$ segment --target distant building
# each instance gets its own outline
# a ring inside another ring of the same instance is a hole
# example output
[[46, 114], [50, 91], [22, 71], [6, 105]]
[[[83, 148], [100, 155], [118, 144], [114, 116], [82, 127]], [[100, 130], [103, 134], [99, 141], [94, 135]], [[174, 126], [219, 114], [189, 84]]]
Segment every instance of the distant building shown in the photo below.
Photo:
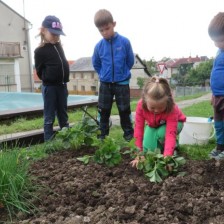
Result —
[[30, 40], [29, 35], [29, 31], [32, 27], [31, 23], [7, 5], [2, 1], [0, 0], [0, 10], [1, 14], [0, 27], [1, 32], [0, 37], [0, 91], [13, 92], [32, 92], [34, 87], [33, 84], [33, 73], [31, 55]]
[[178, 70], [181, 65], [192, 65], [192, 67], [195, 67], [202, 62], [209, 60], [207, 59], [209, 58], [205, 56], [197, 57], [199, 56], [193, 57], [189, 56], [191, 57], [186, 58], [170, 59], [164, 62], [158, 62], [157, 65], [158, 69], [160, 65], [160, 77], [163, 77], [168, 79], [169, 81], [171, 78], [173, 73], [174, 74], [178, 74], [179, 70]]
[[[75, 61], [75, 63], [70, 66], [70, 81], [68, 84], [68, 88], [70, 93], [76, 94], [87, 95], [97, 95], [98, 93], [99, 84], [98, 75], [94, 69], [92, 63], [91, 57], [84, 57]], [[135, 63], [132, 69], [131, 70], [132, 76], [130, 80], [130, 85], [131, 95], [134, 95], [135, 90], [139, 90], [139, 87], [137, 84], [137, 79], [138, 77], [145, 78], [143, 79], [147, 78], [151, 75], [150, 74], [147, 69], [146, 66], [137, 54], [135, 56]], [[139, 91], [138, 91], [137, 95], [139, 95]]]

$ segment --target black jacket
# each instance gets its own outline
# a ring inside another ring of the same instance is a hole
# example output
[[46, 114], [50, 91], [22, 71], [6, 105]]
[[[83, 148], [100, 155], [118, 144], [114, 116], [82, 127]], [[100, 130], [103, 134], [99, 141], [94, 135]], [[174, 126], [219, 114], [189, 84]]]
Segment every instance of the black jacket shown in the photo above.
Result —
[[49, 43], [48, 43], [43, 46], [44, 47], [39, 47], [35, 49], [34, 54], [34, 58], [36, 71], [38, 76], [42, 81], [44, 85], [60, 85], [68, 82], [69, 80], [69, 65], [64, 53], [64, 52], [60, 44], [60, 43], [53, 44]]

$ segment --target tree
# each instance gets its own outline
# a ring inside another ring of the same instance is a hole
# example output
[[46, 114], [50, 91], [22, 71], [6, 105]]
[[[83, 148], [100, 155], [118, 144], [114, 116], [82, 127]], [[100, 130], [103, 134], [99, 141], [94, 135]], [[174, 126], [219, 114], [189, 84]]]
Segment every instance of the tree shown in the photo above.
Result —
[[149, 61], [143, 60], [143, 63], [146, 65], [147, 69], [152, 76], [156, 74], [158, 71], [157, 66], [157, 62], [153, 59], [155, 58], [151, 58]]
[[184, 80], [184, 82], [188, 85], [205, 85], [206, 80], [210, 79], [210, 75], [212, 68], [214, 59], [209, 59], [208, 61], [202, 62], [196, 67], [191, 69], [186, 76]]
[[172, 79], [175, 80], [176, 83], [178, 83], [178, 85], [184, 85], [185, 81], [185, 78], [189, 71], [192, 69], [193, 65], [192, 63], [189, 63], [185, 64], [180, 64], [178, 68], [178, 73], [176, 74], [172, 74]]
[[142, 89], [144, 85], [145, 79], [141, 77], [137, 77], [137, 84], [139, 87], [139, 89]]

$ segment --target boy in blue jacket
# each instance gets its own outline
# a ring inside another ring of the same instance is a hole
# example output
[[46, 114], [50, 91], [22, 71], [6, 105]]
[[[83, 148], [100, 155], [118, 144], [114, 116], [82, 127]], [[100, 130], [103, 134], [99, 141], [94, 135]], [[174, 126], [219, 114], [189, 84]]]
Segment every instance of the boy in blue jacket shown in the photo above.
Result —
[[100, 81], [99, 94], [98, 107], [100, 127], [101, 134], [100, 134], [99, 138], [104, 139], [109, 133], [109, 120], [114, 96], [119, 113], [121, 126], [123, 130], [124, 134], [123, 136], [125, 140], [130, 141], [133, 137], [133, 131], [131, 115], [130, 100], [130, 93], [129, 82], [131, 77], [131, 73], [130, 71], [134, 63], [134, 55], [130, 41], [127, 38], [120, 35], [113, 30], [116, 24], [111, 13], [107, 9], [102, 9], [97, 11], [95, 15], [94, 20], [95, 25], [98, 29], [103, 38], [96, 44], [92, 58], [92, 63], [94, 68], [98, 74]]
[[213, 96], [212, 99], [212, 103], [214, 110], [214, 125], [216, 132], [216, 148], [211, 151], [210, 156], [212, 158], [219, 160], [221, 159], [224, 160], [224, 12], [219, 12], [211, 21], [208, 28], [208, 33], [210, 37], [213, 41], [215, 45], [218, 49], [218, 52], [214, 60], [213, 67], [211, 72], [210, 83]]

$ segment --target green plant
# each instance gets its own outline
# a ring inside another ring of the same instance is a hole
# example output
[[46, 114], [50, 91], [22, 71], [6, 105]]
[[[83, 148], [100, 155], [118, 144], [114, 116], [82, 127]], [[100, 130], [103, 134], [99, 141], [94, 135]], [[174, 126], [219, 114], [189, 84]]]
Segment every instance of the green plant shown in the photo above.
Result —
[[30, 199], [34, 197], [34, 195], [32, 192], [34, 188], [31, 183], [31, 178], [28, 173], [29, 161], [22, 156], [21, 152], [16, 148], [10, 151], [6, 150], [1, 150], [0, 157], [0, 204], [5, 207], [8, 211], [9, 216], [12, 218], [12, 214], [16, 214], [19, 211], [27, 213], [30, 213], [31, 210], [35, 208]]
[[66, 149], [72, 148], [70, 149], [76, 149], [80, 148], [80, 146], [84, 144], [87, 145], [87, 146], [92, 144], [93, 142], [93, 137], [97, 135], [98, 131], [98, 126], [95, 121], [94, 121], [88, 117], [84, 117], [83, 120], [72, 127], [70, 128], [64, 128], [56, 134], [55, 139], [55, 141], [59, 143], [61, 142], [61, 146]]
[[114, 139], [108, 136], [105, 136], [107, 137], [103, 140], [95, 138], [94, 139], [94, 143], [91, 145], [94, 146], [98, 149], [94, 152], [96, 153], [92, 156], [85, 155], [85, 156], [77, 158], [77, 160], [81, 161], [85, 164], [89, 163], [90, 161], [91, 160], [92, 160], [97, 163], [101, 164], [105, 164], [107, 166], [112, 167], [119, 164], [120, 163], [122, 159], [120, 151], [121, 147], [117, 144], [116, 143]]
[[183, 172], [179, 172], [179, 168], [186, 162], [184, 158], [182, 157], [174, 156], [170, 156], [164, 157], [161, 153], [159, 149], [157, 149], [154, 152], [150, 151], [146, 152], [146, 153], [142, 152], [137, 155], [140, 158], [137, 167], [138, 169], [143, 171], [146, 176], [148, 177], [151, 182], [160, 182], [166, 177], [172, 175], [182, 175], [186, 174]]

